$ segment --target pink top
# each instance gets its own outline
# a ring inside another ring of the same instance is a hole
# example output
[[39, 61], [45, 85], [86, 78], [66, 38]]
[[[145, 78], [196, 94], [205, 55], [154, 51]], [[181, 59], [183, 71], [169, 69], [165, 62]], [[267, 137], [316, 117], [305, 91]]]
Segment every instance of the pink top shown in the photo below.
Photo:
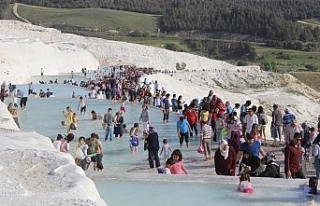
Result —
[[244, 181], [240, 182], [238, 186], [238, 190], [241, 192], [248, 193], [253, 193], [253, 189], [251, 183], [248, 181]]
[[182, 169], [183, 163], [184, 162], [180, 161], [178, 162], [177, 162], [170, 168], [171, 174], [185, 174], [183, 170]]

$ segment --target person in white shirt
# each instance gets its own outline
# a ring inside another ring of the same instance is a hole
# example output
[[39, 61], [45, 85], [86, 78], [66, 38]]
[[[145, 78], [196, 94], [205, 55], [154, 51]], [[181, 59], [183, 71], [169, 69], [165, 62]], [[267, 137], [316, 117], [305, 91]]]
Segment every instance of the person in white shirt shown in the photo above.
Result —
[[54, 148], [58, 151], [60, 151], [61, 144], [63, 139], [63, 136], [60, 134], [58, 134], [55, 141], [53, 143]]
[[248, 114], [245, 116], [244, 121], [244, 125], [246, 129], [245, 131], [246, 133], [250, 133], [252, 129], [252, 125], [254, 124], [258, 124], [258, 119], [257, 115], [253, 112], [252, 108], [249, 108], [248, 110]]
[[80, 114], [85, 114], [86, 113], [87, 103], [85, 99], [81, 96], [80, 96], [78, 104], [78, 109], [80, 112]]
[[88, 153], [87, 155], [88, 146], [85, 142], [85, 138], [84, 137], [80, 137], [79, 139], [79, 143], [76, 148], [75, 155], [75, 159], [76, 165], [77, 165], [83, 169], [85, 171], [86, 171], [88, 167], [87, 161]]
[[171, 173], [170, 168], [175, 164], [173, 159], [171, 156], [168, 160], [167, 158], [166, 164], [164, 168], [162, 167], [161, 169], [160, 167], [157, 169], [159, 174], [162, 174], [171, 175]]

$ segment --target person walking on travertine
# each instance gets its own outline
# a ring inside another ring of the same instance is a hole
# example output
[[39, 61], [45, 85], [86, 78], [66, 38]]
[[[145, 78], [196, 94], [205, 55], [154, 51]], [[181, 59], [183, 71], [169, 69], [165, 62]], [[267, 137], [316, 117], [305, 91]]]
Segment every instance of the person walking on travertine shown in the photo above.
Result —
[[170, 106], [171, 106], [169, 102], [170, 94], [166, 94], [166, 96], [163, 100], [162, 106], [163, 116], [163, 123], [168, 123], [169, 121], [169, 112]]
[[251, 133], [252, 128], [253, 124], [258, 124], [258, 118], [256, 114], [254, 114], [254, 112], [252, 108], [250, 108], [248, 109], [248, 113], [245, 117], [244, 120], [245, 134], [250, 133]]
[[282, 114], [279, 109], [278, 106], [279, 105], [274, 104], [273, 107], [273, 111], [271, 117], [272, 115], [271, 130], [271, 136], [274, 140], [273, 145], [276, 145], [276, 139], [279, 138], [279, 143], [281, 143], [281, 139], [282, 131], [281, 133], [282, 123]]
[[40, 71], [41, 77], [42, 80], [44, 75], [44, 70], [45, 69], [41, 68], [41, 73]]

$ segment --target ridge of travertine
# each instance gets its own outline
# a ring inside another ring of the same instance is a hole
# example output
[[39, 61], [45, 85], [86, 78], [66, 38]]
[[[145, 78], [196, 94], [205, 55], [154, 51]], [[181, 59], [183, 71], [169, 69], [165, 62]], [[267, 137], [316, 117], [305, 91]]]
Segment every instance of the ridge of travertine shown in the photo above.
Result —
[[[164, 49], [122, 42], [106, 40], [92, 37], [86, 37], [63, 33], [55, 29], [28, 24], [17, 21], [0, 21], [0, 74], [0, 81], [6, 80], [16, 83], [26, 83], [32, 75], [40, 75], [40, 68], [44, 68], [45, 75], [52, 74], [67, 73], [71, 71], [78, 72], [84, 67], [91, 69], [106, 65], [127, 64], [143, 67], [151, 67], [165, 72], [164, 76], [157, 76], [164, 82], [170, 79], [165, 88], [175, 88], [172, 92], [183, 95], [188, 100], [196, 96], [200, 98], [206, 95], [209, 89], [213, 89], [218, 94], [223, 97], [224, 101], [229, 100], [233, 103], [242, 103], [247, 99], [252, 99], [255, 105], [266, 105], [268, 115], [273, 102], [279, 104], [282, 108], [289, 106], [297, 115], [301, 121], [308, 120], [314, 122], [320, 110], [318, 103], [320, 98], [319, 93], [303, 84], [290, 75], [262, 71], [259, 66], [238, 67], [225, 62], [211, 59], [187, 53], [171, 51]], [[176, 71], [176, 63], [186, 63], [186, 69], [182, 71]], [[195, 89], [190, 91], [185, 89], [186, 85]]]

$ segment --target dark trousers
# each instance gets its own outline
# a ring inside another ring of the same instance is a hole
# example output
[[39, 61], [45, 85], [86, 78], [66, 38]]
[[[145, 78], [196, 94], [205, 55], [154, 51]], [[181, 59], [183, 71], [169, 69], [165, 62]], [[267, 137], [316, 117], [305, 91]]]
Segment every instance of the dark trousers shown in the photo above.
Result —
[[[193, 124], [190, 124], [191, 129], [191, 133], [190, 136], [194, 136], [193, 135], [195, 132], [196, 137], [198, 135], [197, 124], [197, 123]], [[194, 133], [193, 132], [194, 130]]]
[[165, 109], [163, 112], [163, 121], [168, 121], [169, 119], [169, 109]]
[[20, 106], [21, 108], [25, 108], [26, 107], [26, 103], [28, 99], [28, 97], [22, 97], [20, 100]]
[[155, 161], [156, 167], [158, 167], [160, 166], [160, 162], [158, 154], [158, 150], [154, 151], [150, 150], [148, 150], [148, 157], [150, 168], [154, 168], [154, 163]]
[[101, 169], [100, 170], [104, 169], [104, 167], [102, 163], [102, 161], [103, 155], [101, 154], [97, 154], [97, 169]]
[[294, 173], [294, 172], [291, 174], [293, 179], [306, 179], [306, 177], [302, 170], [298, 170], [300, 171]]

